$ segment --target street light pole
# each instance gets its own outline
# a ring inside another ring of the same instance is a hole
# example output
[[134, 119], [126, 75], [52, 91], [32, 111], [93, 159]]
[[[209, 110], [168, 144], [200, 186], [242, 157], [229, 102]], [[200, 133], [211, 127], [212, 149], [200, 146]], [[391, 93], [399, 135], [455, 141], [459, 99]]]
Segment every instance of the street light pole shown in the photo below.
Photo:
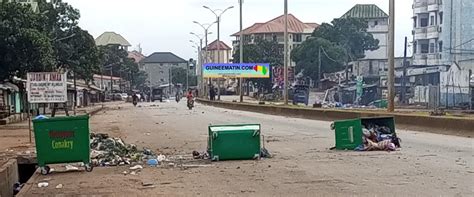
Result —
[[[240, 30], [239, 35], [240, 39], [239, 44], [240, 60], [240, 64], [244, 63], [243, 62], [243, 30], [242, 9], [243, 0], [239, 0], [240, 16]], [[243, 79], [244, 78], [240, 77], [239, 82], [239, 86], [240, 92], [239, 90], [240, 98], [240, 102], [243, 102]]]
[[288, 105], [288, 0], [284, 0], [284, 19], [285, 23], [284, 38], [284, 104], [287, 105]]
[[[208, 61], [208, 39], [207, 35], [212, 33], [207, 31], [216, 21], [210, 24], [202, 24], [196, 21], [194, 21], [192, 22], [198, 25], [203, 28], [205, 35], [204, 33], [205, 41], [205, 54], [204, 59], [205, 57], [204, 63], [207, 63]], [[203, 86], [203, 88], [205, 87], [204, 82], [203, 74], [203, 70], [201, 67], [201, 74]], [[209, 85], [211, 85], [211, 80], [209, 77]], [[202, 47], [201, 48], [202, 50]]]
[[395, 1], [393, 0], [389, 0], [389, 44], [388, 48], [389, 52], [388, 52], [389, 57], [388, 80], [387, 86], [388, 90], [388, 112], [393, 112], [395, 107], [394, 101], [395, 93], [395, 89], [394, 84], [395, 80], [394, 71], [394, 44], [395, 34], [394, 36], [395, 28]]
[[[235, 7], [231, 6], [223, 10], [222, 11], [219, 9], [213, 10], [211, 9], [207, 6], [203, 6], [204, 8], [209, 10], [216, 16], [217, 28], [217, 63], [221, 63], [220, 60], [220, 20], [222, 15], [228, 10], [233, 8]], [[221, 81], [219, 77], [217, 80], [218, 88], [218, 100], [220, 100], [221, 85]], [[221, 11], [219, 15], [216, 12], [218, 11]]]

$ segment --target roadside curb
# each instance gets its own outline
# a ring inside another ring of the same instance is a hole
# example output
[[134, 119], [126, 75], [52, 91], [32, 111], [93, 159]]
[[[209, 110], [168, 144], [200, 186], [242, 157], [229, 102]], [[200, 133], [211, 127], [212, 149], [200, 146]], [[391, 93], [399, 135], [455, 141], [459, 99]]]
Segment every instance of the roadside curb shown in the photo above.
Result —
[[197, 99], [197, 101], [205, 105], [229, 109], [247, 111], [266, 114], [294, 117], [308, 119], [330, 121], [349, 119], [364, 117], [384, 117], [389, 116], [394, 117], [398, 129], [406, 129], [425, 132], [470, 137], [474, 136], [474, 120], [465, 118], [449, 117], [442, 117], [422, 116], [410, 114], [380, 112], [340, 110], [330, 109], [320, 109], [298, 108], [283, 106], [262, 105], [245, 103], [225, 102], [219, 102]]

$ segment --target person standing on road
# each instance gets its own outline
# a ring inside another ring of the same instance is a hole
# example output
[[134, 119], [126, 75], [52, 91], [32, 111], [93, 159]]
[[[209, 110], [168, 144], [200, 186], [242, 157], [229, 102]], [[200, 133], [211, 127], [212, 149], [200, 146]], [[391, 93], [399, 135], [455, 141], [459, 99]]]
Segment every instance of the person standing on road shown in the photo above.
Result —
[[213, 86], [210, 86], [210, 100], [213, 101], [215, 100], [215, 91]]

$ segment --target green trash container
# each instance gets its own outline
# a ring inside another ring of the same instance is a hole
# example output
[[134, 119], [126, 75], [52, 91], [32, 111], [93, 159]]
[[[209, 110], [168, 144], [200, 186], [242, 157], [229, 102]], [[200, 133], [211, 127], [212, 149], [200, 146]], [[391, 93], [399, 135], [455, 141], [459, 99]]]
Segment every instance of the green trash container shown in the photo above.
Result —
[[364, 128], [364, 125], [371, 124], [375, 124], [380, 126], [384, 126], [389, 127], [392, 134], [396, 134], [395, 131], [395, 123], [393, 117], [372, 117], [368, 118], [362, 118], [346, 120], [335, 121], [334, 124], [336, 149], [341, 150], [352, 150], [363, 143], [362, 140], [363, 133], [361, 128]]
[[33, 125], [35, 136], [37, 159], [42, 174], [49, 174], [50, 168], [46, 165], [49, 164], [84, 162], [86, 171], [91, 172], [93, 167], [90, 163], [89, 124], [89, 118], [88, 114], [83, 116], [63, 117], [57, 117], [45, 119], [41, 119], [33, 120]]
[[208, 152], [210, 156], [213, 161], [232, 160], [259, 159], [260, 153], [261, 143], [260, 138], [261, 126], [258, 124], [244, 124], [240, 125], [215, 125], [209, 126], [208, 130], [209, 134], [208, 139]]

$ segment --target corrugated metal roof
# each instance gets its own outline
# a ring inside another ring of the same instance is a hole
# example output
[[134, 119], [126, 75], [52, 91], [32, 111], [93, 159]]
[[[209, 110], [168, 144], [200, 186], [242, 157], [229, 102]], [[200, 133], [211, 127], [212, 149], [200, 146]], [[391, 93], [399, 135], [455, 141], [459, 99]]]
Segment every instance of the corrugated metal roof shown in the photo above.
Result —
[[124, 38], [121, 35], [114, 32], [105, 32], [98, 37], [95, 40], [97, 46], [118, 45], [123, 46], [131, 46], [131, 44]]
[[376, 5], [374, 4], [357, 4], [342, 16], [341, 18], [346, 18], [350, 17], [355, 18], [363, 18], [367, 19], [372, 18], [384, 18], [389, 16], [381, 9]]
[[154, 53], [142, 60], [142, 63], [187, 63], [187, 61], [176, 55], [170, 52], [156, 52]]
[[[206, 50], [206, 49], [211, 51], [216, 50], [218, 49], [218, 47], [217, 40], [215, 40], [206, 47], [205, 47], [201, 50]], [[232, 50], [232, 48], [231, 48], [226, 44], [222, 41], [220, 41], [219, 44], [219, 49], [221, 50]]]
[[[282, 15], [269, 21], [265, 23], [256, 23], [253, 25], [243, 30], [243, 34], [245, 35], [263, 33], [280, 33], [284, 32], [285, 23], [285, 19], [284, 15]], [[318, 23], [304, 23], [297, 18], [293, 15], [292, 14], [288, 14], [288, 32], [291, 33], [305, 33], [306, 30], [311, 29], [311, 32], [320, 25], [316, 24]], [[236, 33], [231, 36], [239, 36], [240, 31]]]

